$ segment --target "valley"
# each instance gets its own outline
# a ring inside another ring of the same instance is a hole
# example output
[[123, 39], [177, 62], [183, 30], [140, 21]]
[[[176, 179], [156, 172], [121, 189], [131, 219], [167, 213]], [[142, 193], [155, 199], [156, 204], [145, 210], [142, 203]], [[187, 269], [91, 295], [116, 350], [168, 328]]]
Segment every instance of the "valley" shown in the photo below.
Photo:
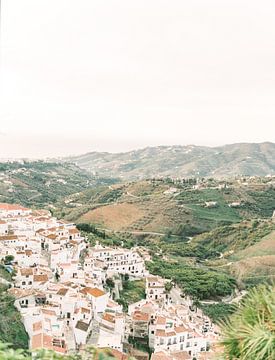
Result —
[[156, 261], [163, 259], [174, 262], [179, 266], [195, 266], [233, 277], [240, 289], [275, 278], [274, 259], [274, 237], [275, 223], [272, 217], [275, 206], [274, 178], [248, 177], [237, 177], [233, 179], [222, 180], [208, 179], [202, 180], [190, 179], [182, 180], [162, 179], [144, 180], [86, 190], [75, 197], [75, 201], [82, 206], [71, 208], [60, 204], [60, 208], [55, 211], [56, 216], [63, 215], [66, 219], [81, 224], [91, 224], [106, 235], [105, 239], [129, 246], [135, 245], [145, 247], [156, 257]]
[[18, 161], [0, 162], [0, 202], [20, 203], [25, 206], [29, 206], [44, 207], [48, 205], [52, 205], [59, 200], [66, 196], [80, 192], [92, 186], [103, 184], [112, 184], [116, 180], [99, 178], [92, 175], [72, 164], [63, 164], [59, 162], [52, 162], [39, 160], [35, 161], [20, 160]]
[[[0, 184], [2, 203], [22, 201], [22, 205], [29, 206], [33, 209], [32, 222], [37, 218], [43, 227], [43, 214], [46, 208], [47, 219], [63, 229], [63, 222], [70, 229], [71, 224], [76, 224], [78, 236], [81, 236], [81, 248], [93, 249], [77, 255], [81, 265], [77, 271], [82, 271], [83, 265], [92, 266], [88, 261], [89, 252], [98, 249], [116, 249], [113, 251], [132, 254], [132, 249], [141, 256], [147, 276], [153, 276], [160, 281], [168, 282], [172, 302], [187, 306], [195, 307], [216, 324], [237, 310], [234, 303], [238, 303], [251, 287], [259, 284], [273, 282], [275, 275], [275, 221], [274, 217], [275, 201], [275, 176], [236, 176], [229, 178], [181, 178], [175, 179], [170, 177], [125, 181], [91, 174], [72, 163], [38, 162], [1, 163]], [[134, 283], [120, 274], [104, 280], [104, 289], [114, 295], [124, 313], [131, 310], [132, 303], [141, 303], [147, 294], [144, 279], [138, 277]], [[6, 286], [11, 286], [3, 278], [1, 288], [1, 302], [10, 304], [5, 309], [5, 319], [14, 319], [17, 327], [5, 320], [2, 326], [9, 336], [0, 338], [6, 342], [14, 335], [14, 347], [25, 347], [28, 340], [27, 335], [20, 321], [20, 317], [13, 305], [13, 297], [6, 295]], [[149, 351], [148, 345], [144, 344], [140, 347], [129, 335], [129, 344], [138, 350]], [[59, 264], [58, 272], [62, 277], [65, 287], [68, 287], [63, 267]], [[43, 261], [53, 261], [53, 255], [46, 255], [43, 250]], [[12, 278], [2, 266], [0, 277]], [[55, 279], [56, 274], [52, 273], [50, 282], [59, 282]], [[53, 227], [51, 236], [57, 236]], [[34, 228], [35, 237], [41, 238]], [[98, 336], [93, 333], [91, 342]], [[93, 323], [94, 332], [99, 328]], [[99, 277], [97, 286], [101, 287]], [[42, 291], [42, 285], [37, 288]]]

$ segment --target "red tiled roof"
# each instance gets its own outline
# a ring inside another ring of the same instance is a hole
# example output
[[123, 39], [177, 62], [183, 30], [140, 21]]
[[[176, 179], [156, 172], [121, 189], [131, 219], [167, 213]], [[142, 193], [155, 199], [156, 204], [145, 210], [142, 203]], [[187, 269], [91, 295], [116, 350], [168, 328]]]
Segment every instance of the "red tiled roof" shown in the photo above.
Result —
[[34, 275], [34, 279], [33, 277], [34, 282], [44, 282], [48, 281], [48, 276], [44, 274], [42, 275]]
[[18, 238], [18, 236], [14, 235], [7, 235], [3, 236], [0, 236], [0, 241], [13, 240], [17, 240]]
[[104, 313], [103, 318], [103, 320], [113, 323], [115, 323], [115, 317], [112, 315], [108, 313]]
[[148, 313], [144, 313], [139, 311], [136, 311], [132, 316], [133, 320], [137, 321], [141, 321], [148, 322], [150, 319], [150, 315]]
[[72, 229], [70, 229], [69, 232], [71, 234], [79, 234], [80, 233], [78, 229], [74, 228]]
[[161, 316], [158, 316], [156, 319], [156, 324], [159, 325], [165, 325], [166, 323], [166, 318]]
[[39, 349], [43, 348], [44, 349], [53, 350], [60, 353], [66, 353], [67, 350], [65, 341], [64, 340], [60, 340], [60, 345], [63, 341], [64, 346], [56, 346], [56, 345], [58, 342], [51, 336], [42, 333], [32, 336], [31, 341], [31, 348], [34, 349]]
[[31, 268], [24, 268], [20, 269], [20, 274], [23, 276], [28, 276], [33, 275], [33, 269]]
[[69, 289], [64, 288], [60, 288], [62, 289], [58, 290], [57, 295], [64, 296], [67, 294], [68, 290]]
[[86, 287], [80, 291], [82, 292], [82, 293], [91, 295], [91, 296], [95, 297], [99, 297], [105, 295], [105, 292], [100, 289], [96, 288]]
[[15, 210], [31, 210], [26, 208], [25, 208], [17, 204], [0, 203], [0, 210], [12, 211]]

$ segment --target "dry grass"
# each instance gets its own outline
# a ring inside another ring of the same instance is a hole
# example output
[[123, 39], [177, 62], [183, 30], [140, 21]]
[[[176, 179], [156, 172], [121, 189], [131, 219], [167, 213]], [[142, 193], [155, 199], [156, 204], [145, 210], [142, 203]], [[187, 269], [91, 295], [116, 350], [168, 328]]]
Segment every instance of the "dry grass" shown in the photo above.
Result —
[[275, 276], [275, 230], [272, 233], [265, 237], [258, 243], [243, 250], [236, 254], [236, 256], [239, 260], [233, 263], [230, 268], [232, 273], [240, 280], [248, 276], [266, 276], [270, 275]]
[[258, 256], [275, 255], [275, 231], [272, 231], [269, 235], [265, 236], [261, 241], [241, 251], [236, 254], [237, 259], [241, 259], [253, 257]]
[[120, 230], [131, 225], [133, 223], [139, 220], [145, 213], [134, 204], [122, 203], [124, 204], [116, 204], [105, 206], [92, 210], [85, 214], [80, 218], [80, 222], [89, 222], [101, 225], [101, 226], [115, 231]]
[[257, 256], [245, 259], [238, 261], [231, 265], [231, 271], [233, 275], [235, 275], [238, 280], [240, 280], [250, 276], [264, 276], [275, 275], [275, 255], [269, 255], [265, 256]]

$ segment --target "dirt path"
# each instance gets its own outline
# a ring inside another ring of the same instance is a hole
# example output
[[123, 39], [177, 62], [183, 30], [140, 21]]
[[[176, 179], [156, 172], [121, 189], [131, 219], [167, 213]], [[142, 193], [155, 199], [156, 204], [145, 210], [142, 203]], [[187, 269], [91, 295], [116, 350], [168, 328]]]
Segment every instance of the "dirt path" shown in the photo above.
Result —
[[[100, 228], [98, 228], [98, 230], [107, 232], [108, 233], [126, 233], [134, 235], [149, 235], [164, 236], [168, 234], [158, 232], [142, 231], [138, 231], [120, 230], [116, 230], [118, 231], [108, 229]], [[172, 234], [169, 236], [178, 238], [178, 235], [174, 235]]]

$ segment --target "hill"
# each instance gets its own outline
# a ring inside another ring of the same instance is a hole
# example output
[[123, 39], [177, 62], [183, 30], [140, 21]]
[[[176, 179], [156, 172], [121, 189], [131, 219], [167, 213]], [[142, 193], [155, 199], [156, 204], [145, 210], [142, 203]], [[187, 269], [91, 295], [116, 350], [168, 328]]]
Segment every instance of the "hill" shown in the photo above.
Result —
[[231, 177], [237, 175], [249, 175], [264, 176], [270, 174], [275, 174], [275, 143], [241, 143], [217, 147], [187, 146], [169, 146], [149, 147], [144, 149], [121, 153], [114, 154], [110, 153], [91, 152], [86, 154], [65, 159], [67, 161], [73, 162], [82, 168], [90, 172], [106, 177], [106, 176], [124, 179], [139, 179], [170, 176], [174, 178], [179, 177]]
[[223, 226], [241, 222], [243, 220], [257, 218], [271, 218], [275, 205], [275, 191], [272, 178], [268, 179], [257, 178], [252, 180], [238, 179], [230, 181], [203, 180], [199, 182], [191, 179], [186, 181], [158, 180], [145, 180], [90, 189], [76, 195], [73, 200], [79, 205], [71, 209], [64, 203], [62, 207], [62, 215], [69, 220], [80, 222], [92, 223], [101, 228], [113, 231], [136, 233], [143, 232], [165, 234], [169, 232], [182, 237], [191, 236]]
[[115, 181], [108, 179], [102, 179], [93, 176], [89, 173], [73, 164], [41, 161], [21, 161], [19, 162], [6, 162], [0, 163], [0, 202], [19, 203], [26, 206], [34, 206], [43, 207], [49, 204], [53, 204], [68, 195], [82, 191], [92, 186], [112, 183]]
[[[66, 219], [81, 224], [91, 224], [108, 235], [108, 239], [103, 238], [105, 243], [121, 243], [125, 246], [143, 245], [154, 254], [161, 254], [160, 258], [167, 261], [174, 260], [171, 271], [176, 271], [177, 263], [188, 267], [196, 266], [233, 276], [241, 283], [249, 283], [249, 277], [254, 276], [253, 261], [256, 261], [255, 271], [267, 275], [264, 279], [273, 277], [275, 270], [271, 240], [264, 242], [265, 238], [275, 231], [275, 223], [271, 220], [275, 206], [275, 191], [273, 178], [236, 178], [232, 180], [225, 180], [205, 179], [201, 180], [191, 179], [181, 180], [161, 179], [144, 180], [106, 186], [94, 187], [72, 197], [78, 206], [68, 208], [64, 202], [61, 208], [55, 211], [56, 216], [62, 216]], [[164, 266], [163, 262], [156, 261], [154, 269]], [[257, 246], [265, 248], [265, 253], [261, 254]]]

